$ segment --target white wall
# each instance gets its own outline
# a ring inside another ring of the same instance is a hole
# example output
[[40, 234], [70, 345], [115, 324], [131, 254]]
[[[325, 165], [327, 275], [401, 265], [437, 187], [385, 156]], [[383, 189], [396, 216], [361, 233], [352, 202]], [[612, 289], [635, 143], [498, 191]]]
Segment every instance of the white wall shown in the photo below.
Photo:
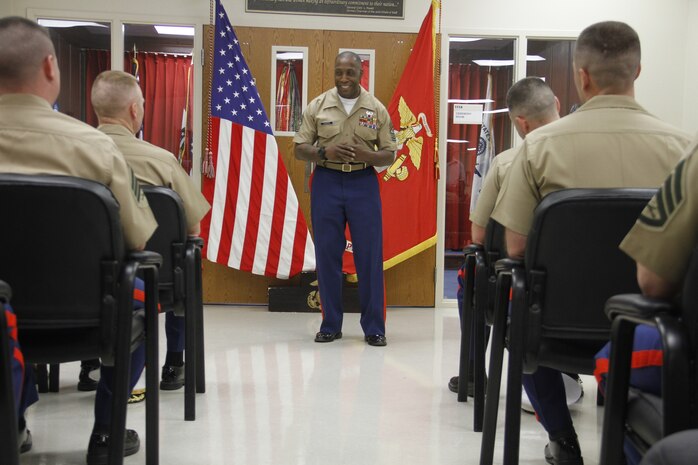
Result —
[[[445, 34], [490, 34], [551, 36], [574, 37], [586, 26], [597, 21], [612, 19], [627, 22], [639, 32], [643, 49], [643, 71], [637, 83], [637, 99], [649, 110], [661, 118], [692, 132], [698, 129], [698, 91], [692, 83], [698, 70], [698, 0], [589, 0], [579, 3], [555, 0], [528, 0], [524, 2], [509, 0], [443, 0], [442, 29]], [[208, 23], [210, 1], [202, 0], [123, 0], [116, 2], [108, 0], [4, 0], [0, 4], [0, 15], [13, 14], [28, 16], [32, 10], [40, 9], [69, 13], [79, 11], [117, 15], [132, 21], [140, 17], [145, 21], [155, 21], [165, 17], [171, 21]], [[320, 29], [414, 32], [418, 30], [429, 4], [428, 0], [405, 0], [405, 20], [294, 15], [286, 14], [245, 13], [245, 0], [222, 0], [233, 25], [267, 27], [286, 27]]]
[[698, 77], [698, 26], [698, 0], [689, 0], [689, 10], [686, 17], [687, 31], [684, 41], [687, 45], [684, 61], [686, 66], [685, 73], [685, 83], [683, 96], [684, 100], [684, 111], [683, 126], [692, 133], [698, 132], [698, 87], [695, 82]]

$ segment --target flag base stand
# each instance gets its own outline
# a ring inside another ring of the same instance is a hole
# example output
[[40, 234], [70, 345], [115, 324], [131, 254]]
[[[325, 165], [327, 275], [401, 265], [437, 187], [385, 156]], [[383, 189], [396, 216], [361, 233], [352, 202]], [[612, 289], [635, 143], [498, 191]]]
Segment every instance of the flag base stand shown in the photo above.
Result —
[[[301, 272], [300, 285], [278, 286], [269, 286], [268, 291], [268, 310], [274, 312], [320, 312], [320, 306], [316, 272]], [[345, 313], [360, 313], [360, 308], [358, 291], [358, 287], [356, 283], [350, 283], [345, 280], [343, 287], [343, 300], [342, 298], [343, 309]]]

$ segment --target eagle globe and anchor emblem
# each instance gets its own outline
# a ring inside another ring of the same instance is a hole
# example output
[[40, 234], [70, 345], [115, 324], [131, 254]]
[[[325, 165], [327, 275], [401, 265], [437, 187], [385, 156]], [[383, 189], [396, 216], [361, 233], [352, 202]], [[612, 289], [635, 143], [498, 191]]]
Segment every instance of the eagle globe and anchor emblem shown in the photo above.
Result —
[[[425, 114], [421, 113], [416, 117], [406, 103], [403, 97], [400, 97], [398, 108], [400, 116], [400, 129], [395, 133], [399, 151], [407, 144], [410, 159], [417, 170], [420, 170], [422, 149], [424, 141], [423, 137], [418, 135], [423, 129], [427, 137], [433, 137]], [[409, 175], [408, 167], [403, 165], [408, 155], [403, 153], [392, 164], [386, 171], [383, 177], [383, 181], [388, 181], [392, 178], [397, 178], [400, 182], [406, 180]]]

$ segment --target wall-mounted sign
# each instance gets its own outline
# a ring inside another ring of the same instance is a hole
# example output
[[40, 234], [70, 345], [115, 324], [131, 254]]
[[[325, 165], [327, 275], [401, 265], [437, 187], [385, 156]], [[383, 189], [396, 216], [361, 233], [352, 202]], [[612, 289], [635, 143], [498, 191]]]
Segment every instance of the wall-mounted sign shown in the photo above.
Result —
[[246, 0], [246, 12], [289, 13], [319, 15], [344, 16], [376, 17], [396, 19], [404, 19], [404, 0]]
[[482, 124], [483, 112], [483, 104], [454, 104], [453, 113], [453, 124]]

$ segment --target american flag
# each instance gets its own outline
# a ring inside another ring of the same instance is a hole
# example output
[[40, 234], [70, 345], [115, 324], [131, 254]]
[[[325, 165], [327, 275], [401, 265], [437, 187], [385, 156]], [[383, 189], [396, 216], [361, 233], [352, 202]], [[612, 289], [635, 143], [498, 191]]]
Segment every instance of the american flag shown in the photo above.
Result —
[[239, 270], [285, 279], [302, 271], [315, 269], [315, 254], [312, 239], [279, 151], [252, 75], [243, 57], [239, 42], [221, 3], [217, 0], [211, 95], [211, 110], [209, 144], [213, 157], [216, 178], [204, 180], [204, 194], [213, 207], [202, 225], [202, 233], [207, 239], [206, 257], [210, 260]]

